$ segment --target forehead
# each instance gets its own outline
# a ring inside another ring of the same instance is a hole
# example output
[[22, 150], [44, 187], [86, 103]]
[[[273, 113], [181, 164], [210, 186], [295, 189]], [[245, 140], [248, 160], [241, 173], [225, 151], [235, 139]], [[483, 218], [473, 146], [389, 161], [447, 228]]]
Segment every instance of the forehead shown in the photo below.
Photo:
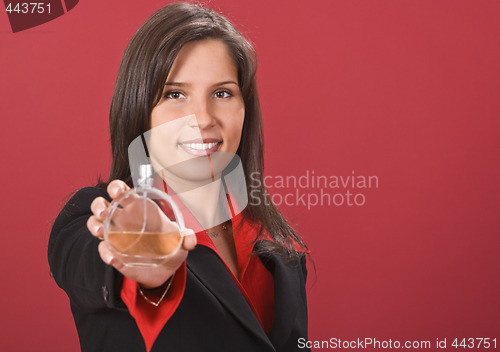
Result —
[[230, 53], [226, 44], [219, 40], [209, 40], [196, 41], [188, 43], [182, 47], [174, 62], [167, 78], [167, 81], [184, 82], [192, 83], [201, 82], [210, 82], [224, 80], [237, 80], [237, 67]]

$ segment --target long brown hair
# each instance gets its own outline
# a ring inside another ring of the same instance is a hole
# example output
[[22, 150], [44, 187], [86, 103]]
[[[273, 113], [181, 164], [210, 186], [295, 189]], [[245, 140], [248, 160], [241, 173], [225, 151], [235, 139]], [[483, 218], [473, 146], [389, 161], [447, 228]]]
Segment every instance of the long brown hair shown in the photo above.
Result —
[[[297, 257], [307, 248], [301, 239], [290, 226], [266, 193], [263, 181], [263, 135], [262, 120], [255, 75], [257, 67], [256, 55], [252, 46], [227, 19], [215, 11], [189, 3], [173, 3], [155, 12], [138, 30], [130, 41], [124, 53], [119, 70], [110, 110], [110, 126], [112, 157], [112, 163], [109, 180], [120, 179], [132, 186], [132, 182], [128, 154], [128, 146], [138, 136], [150, 129], [150, 116], [153, 109], [159, 102], [167, 76], [178, 53], [186, 43], [205, 39], [217, 39], [225, 43], [238, 68], [238, 80], [245, 107], [245, 116], [241, 140], [237, 153], [241, 159], [248, 187], [250, 187], [249, 175], [252, 175], [252, 190], [253, 200], [258, 196], [258, 201], [250, 202], [243, 212], [244, 217], [254, 222], [262, 224], [255, 253], [263, 254], [276, 253], [289, 258]], [[259, 241], [264, 229], [273, 237], [274, 243], [267, 241]]]

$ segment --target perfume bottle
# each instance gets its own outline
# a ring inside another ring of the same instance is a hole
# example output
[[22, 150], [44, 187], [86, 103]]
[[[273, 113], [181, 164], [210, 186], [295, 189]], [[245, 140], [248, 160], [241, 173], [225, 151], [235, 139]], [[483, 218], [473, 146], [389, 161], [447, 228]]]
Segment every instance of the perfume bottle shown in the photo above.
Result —
[[184, 232], [184, 222], [181, 211], [169, 195], [153, 187], [153, 168], [151, 164], [145, 164], [139, 166], [139, 174], [138, 187], [127, 191], [111, 203], [107, 216], [104, 222], [104, 240], [113, 254], [127, 266], [136, 266], [153, 267], [162, 264], [178, 251], [181, 246]]

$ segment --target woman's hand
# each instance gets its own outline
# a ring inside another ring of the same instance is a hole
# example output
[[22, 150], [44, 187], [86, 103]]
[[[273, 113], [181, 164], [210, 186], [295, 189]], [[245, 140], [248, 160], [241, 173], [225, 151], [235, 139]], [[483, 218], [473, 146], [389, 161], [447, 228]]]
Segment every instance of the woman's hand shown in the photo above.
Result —
[[[195, 248], [196, 244], [196, 236], [192, 230], [186, 230], [181, 247], [171, 258], [163, 264], [156, 267], [147, 268], [127, 267], [116, 256], [115, 258], [105, 242], [101, 242], [98, 247], [99, 253], [102, 260], [106, 263], [112, 266], [125, 276], [139, 283], [142, 288], [151, 288], [160, 286], [167, 281], [186, 259], [189, 251]], [[93, 214], [87, 221], [87, 226], [92, 235], [101, 239], [104, 234], [103, 224], [109, 204], [103, 197], [98, 197], [91, 203], [91, 210]], [[110, 182], [107, 188], [108, 193], [113, 200], [130, 189], [122, 180], [115, 180]]]

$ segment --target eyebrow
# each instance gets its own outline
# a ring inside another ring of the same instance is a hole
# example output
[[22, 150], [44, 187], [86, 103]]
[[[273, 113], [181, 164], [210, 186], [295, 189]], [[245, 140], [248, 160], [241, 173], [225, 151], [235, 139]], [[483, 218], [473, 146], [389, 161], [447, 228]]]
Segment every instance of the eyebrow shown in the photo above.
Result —
[[[179, 82], [167, 82], [166, 81], [165, 86], [185, 86], [190, 85], [189, 83]], [[228, 80], [230, 81], [224, 81], [216, 83], [212, 86], [221, 86], [227, 84], [233, 84], [239, 86], [237, 85], [239, 84], [234, 81]]]

